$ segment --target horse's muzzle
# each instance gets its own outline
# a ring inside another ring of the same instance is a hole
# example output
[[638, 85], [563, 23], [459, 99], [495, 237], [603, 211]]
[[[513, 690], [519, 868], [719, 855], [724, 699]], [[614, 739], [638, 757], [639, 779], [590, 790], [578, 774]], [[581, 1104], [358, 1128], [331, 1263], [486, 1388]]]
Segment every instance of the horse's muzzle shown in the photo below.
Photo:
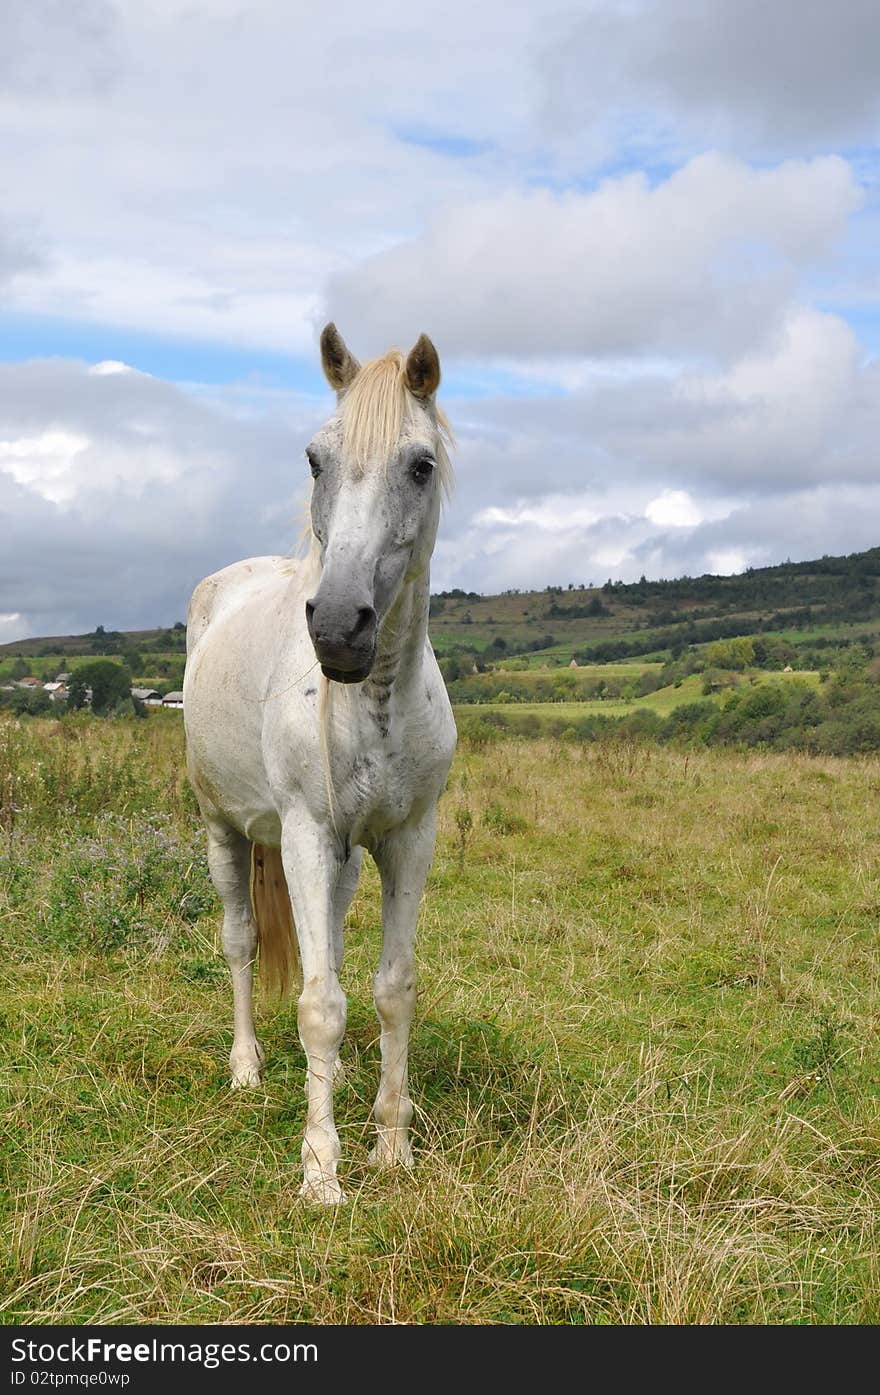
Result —
[[377, 633], [377, 618], [375, 610], [370, 606], [350, 607], [328, 600], [323, 602], [316, 597], [305, 605], [308, 631], [325, 677], [338, 683], [356, 683], [364, 681], [370, 675], [375, 657]]
[[329, 680], [340, 683], [349, 684], [363, 682], [370, 674], [372, 667], [372, 663], [358, 670], [353, 669], [347, 670], [334, 668], [322, 663], [321, 668], [322, 674]]

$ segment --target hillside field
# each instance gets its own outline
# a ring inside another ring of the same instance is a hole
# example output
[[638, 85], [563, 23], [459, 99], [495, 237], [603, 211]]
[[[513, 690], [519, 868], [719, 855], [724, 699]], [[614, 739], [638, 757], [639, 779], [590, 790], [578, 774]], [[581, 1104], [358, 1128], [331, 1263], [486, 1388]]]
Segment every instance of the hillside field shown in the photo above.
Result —
[[[704, 683], [701, 676], [693, 675], [674, 685], [667, 685], [641, 697], [624, 700], [607, 699], [552, 702], [537, 702], [519, 701], [515, 703], [482, 702], [477, 705], [481, 714], [489, 711], [509, 713], [518, 716], [533, 715], [544, 721], [598, 715], [609, 717], [624, 716], [645, 708], [666, 717], [681, 705], [700, 700]], [[815, 689], [819, 686], [819, 673], [807, 671], [786, 673], [747, 673], [742, 675], [742, 682], [753, 686], [800, 683]], [[654, 665], [611, 665], [584, 670], [585, 675], [593, 676], [608, 669], [613, 670], [616, 678], [627, 678], [627, 670], [637, 674]], [[468, 709], [462, 704], [461, 713]]]
[[441, 810], [439, 842], [419, 925], [420, 994], [411, 1057], [416, 1166], [411, 1175], [376, 1175], [365, 1166], [379, 1059], [370, 981], [379, 953], [378, 879], [370, 863], [349, 917], [343, 985], [350, 1001], [344, 1081], [336, 1098], [348, 1205], [337, 1214], [298, 1201], [304, 1069], [292, 1003], [261, 1002], [258, 1019], [269, 1066], [260, 1090], [228, 1091], [232, 993], [218, 945], [219, 909], [206, 874], [203, 836], [185, 780], [180, 716], [155, 713], [146, 721], [0, 719], [0, 937], [3, 946], [2, 1033], [4, 1227], [0, 1313], [6, 1323], [876, 1324], [880, 1319], [880, 760], [676, 749], [625, 742], [504, 741], [487, 750], [462, 740]]
[[[719, 640], [747, 636], [778, 652], [762, 666], [781, 669], [789, 660], [796, 669], [818, 668], [855, 642], [873, 648], [880, 638], [880, 549], [748, 570], [731, 576], [708, 575], [627, 583], [591, 577], [534, 591], [511, 590], [495, 596], [456, 590], [431, 596], [430, 638], [439, 657], [469, 672], [475, 664], [496, 669], [544, 670], [569, 665], [573, 657], [582, 665], [622, 661], [660, 662]], [[178, 620], [169, 628], [120, 632], [98, 626], [90, 634], [24, 639], [0, 645], [0, 682], [11, 677], [15, 662], [26, 663], [35, 675], [69, 669], [77, 658], [134, 654], [129, 666], [136, 684], [153, 683], [170, 676], [177, 683], [185, 636], [184, 621]]]

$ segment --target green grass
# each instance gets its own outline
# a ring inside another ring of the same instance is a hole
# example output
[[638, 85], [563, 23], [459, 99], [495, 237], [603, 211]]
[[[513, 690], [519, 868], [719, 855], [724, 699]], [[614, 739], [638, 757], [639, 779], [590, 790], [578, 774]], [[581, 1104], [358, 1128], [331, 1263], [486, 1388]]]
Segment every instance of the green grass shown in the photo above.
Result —
[[[571, 670], [576, 676], [578, 682], [593, 683], [598, 681], [638, 679], [643, 673], [662, 669], [662, 662], [636, 659], [617, 663], [581, 665], [575, 670]], [[503, 660], [493, 668], [503, 683], [504, 673], [510, 673], [521, 681], [530, 679], [535, 680], [547, 674], [542, 672], [545, 668], [552, 674], [556, 674], [570, 663], [571, 653], [563, 664], [549, 664], [547, 658], [551, 651], [543, 651], [532, 655], [517, 656], [509, 662], [515, 663], [526, 662], [527, 669], [509, 668]]]
[[0, 1313], [10, 1323], [595, 1323], [872, 1324], [880, 1320], [880, 940], [880, 761], [687, 752], [621, 743], [502, 742], [485, 751], [462, 745], [442, 804], [438, 847], [419, 926], [420, 997], [411, 1057], [417, 1167], [410, 1176], [374, 1175], [365, 1165], [379, 1061], [370, 982], [379, 952], [378, 878], [370, 865], [350, 913], [344, 982], [350, 1013], [337, 1106], [348, 1206], [332, 1213], [299, 1202], [303, 1063], [292, 1004], [262, 1003], [258, 1017], [269, 1064], [261, 1090], [230, 1093], [225, 1082], [232, 1012], [225, 966], [217, 951], [218, 909], [205, 872], [202, 835], [184, 778], [182, 724], [160, 713], [143, 722], [0, 722], [0, 934], [3, 946], [4, 1220]]
[[[565, 718], [577, 719], [593, 715], [612, 717], [624, 716], [641, 708], [647, 708], [667, 717], [677, 706], [703, 699], [703, 676], [694, 674], [681, 681], [678, 686], [670, 685], [640, 698], [558, 702], [535, 702], [461, 704], [458, 710], [463, 714], [476, 712], [500, 712], [515, 716], [533, 715], [544, 721], [558, 721]], [[786, 683], [800, 681], [812, 687], [819, 687], [820, 679], [818, 672], [765, 672], [753, 671], [748, 677], [759, 683]], [[626, 666], [614, 666], [619, 670]]]

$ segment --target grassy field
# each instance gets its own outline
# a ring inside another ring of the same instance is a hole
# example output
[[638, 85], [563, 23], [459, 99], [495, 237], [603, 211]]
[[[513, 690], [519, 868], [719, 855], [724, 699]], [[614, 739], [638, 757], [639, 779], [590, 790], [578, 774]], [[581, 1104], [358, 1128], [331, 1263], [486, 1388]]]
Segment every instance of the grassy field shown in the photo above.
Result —
[[370, 982], [379, 951], [377, 876], [371, 866], [351, 910], [344, 979], [350, 1017], [337, 1108], [349, 1205], [331, 1213], [298, 1201], [304, 1072], [292, 1004], [262, 1003], [259, 1023], [269, 1065], [261, 1090], [231, 1093], [226, 1083], [232, 999], [218, 944], [218, 907], [206, 876], [202, 833], [183, 776], [182, 724], [172, 713], [137, 722], [0, 720], [0, 932], [4, 956], [2, 1060], [5, 1235], [0, 1312], [11, 1323], [193, 1323], [840, 1324], [880, 1322], [880, 761], [676, 751], [622, 743], [500, 742], [489, 750], [460, 749], [442, 806], [438, 849], [420, 922], [420, 994], [411, 1061], [417, 1167], [410, 1176], [375, 1175], [365, 1166], [379, 1058]]
[[[665, 717], [681, 705], [702, 700], [703, 694], [703, 676], [695, 674], [681, 681], [677, 686], [669, 685], [643, 697], [626, 700], [611, 699], [567, 702], [535, 702], [460, 704], [461, 713], [503, 712], [513, 717], [532, 715], [543, 721], [575, 720], [592, 715], [619, 717], [647, 707]], [[819, 687], [820, 679], [818, 672], [756, 672], [751, 675], [756, 683], [777, 683], [786, 684], [800, 681], [810, 687]], [[626, 666], [615, 666], [617, 677]], [[593, 667], [590, 672], [601, 672], [601, 668]]]
[[[642, 673], [659, 671], [663, 666], [661, 662], [636, 659], [628, 662], [582, 665], [575, 670], [569, 670], [578, 683], [593, 683], [600, 681], [637, 679]], [[545, 654], [550, 651], [545, 651], [540, 654], [527, 656], [519, 656], [508, 665], [502, 662], [494, 667], [494, 675], [502, 685], [512, 676], [518, 681], [534, 681], [546, 675]], [[554, 666], [549, 670], [552, 676], [558, 676], [560, 666], [565, 669], [567, 665]], [[529, 666], [521, 671], [512, 665], [525, 663]]]

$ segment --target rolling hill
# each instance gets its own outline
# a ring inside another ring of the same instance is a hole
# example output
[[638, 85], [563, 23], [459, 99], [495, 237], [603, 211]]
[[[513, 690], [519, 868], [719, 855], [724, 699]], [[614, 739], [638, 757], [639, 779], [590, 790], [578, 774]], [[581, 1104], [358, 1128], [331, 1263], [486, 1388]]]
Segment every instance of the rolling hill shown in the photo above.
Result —
[[[880, 635], [880, 546], [864, 552], [748, 570], [735, 576], [709, 575], [623, 584], [609, 580], [600, 586], [573, 583], [537, 591], [512, 590], [498, 595], [482, 595], [457, 589], [432, 596], [430, 634], [439, 658], [456, 662], [460, 673], [488, 667], [532, 670], [571, 664], [591, 665], [638, 661], [643, 665], [676, 657], [692, 646], [744, 636], [782, 646], [794, 668], [816, 668], [857, 640], [871, 648]], [[180, 656], [186, 633], [180, 621], [167, 628], [120, 632], [97, 629], [89, 634], [29, 638], [0, 646], [1, 671], [8, 672], [8, 660], [29, 659], [48, 665], [52, 660], [136, 651], [142, 655]]]

